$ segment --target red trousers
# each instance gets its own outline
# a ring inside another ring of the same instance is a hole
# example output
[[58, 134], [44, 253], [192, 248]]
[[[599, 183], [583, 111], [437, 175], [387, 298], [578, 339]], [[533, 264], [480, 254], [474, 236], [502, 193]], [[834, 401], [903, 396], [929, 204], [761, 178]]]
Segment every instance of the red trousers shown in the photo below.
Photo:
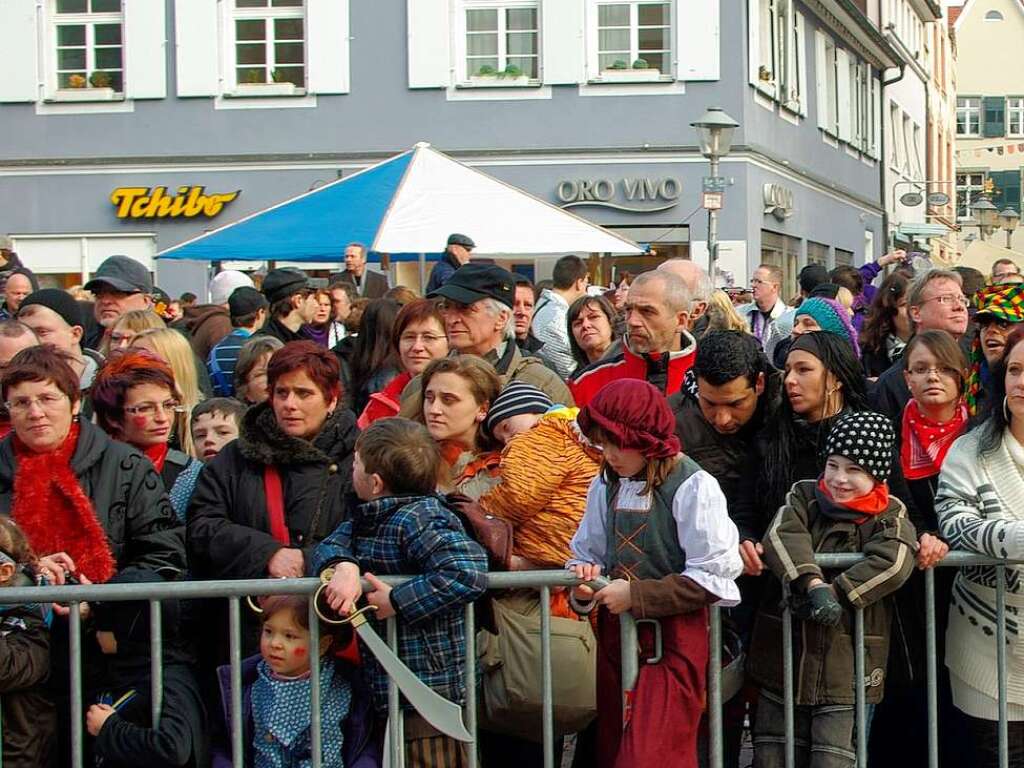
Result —
[[598, 713], [597, 768], [697, 768], [697, 739], [705, 698], [706, 670], [709, 653], [706, 610], [659, 619], [662, 629], [662, 659], [653, 665], [645, 662], [655, 654], [654, 629], [650, 624], [639, 624], [638, 631], [640, 654], [639, 676], [630, 700], [629, 720], [623, 730], [621, 682], [619, 619], [602, 609], [598, 619], [597, 701]]

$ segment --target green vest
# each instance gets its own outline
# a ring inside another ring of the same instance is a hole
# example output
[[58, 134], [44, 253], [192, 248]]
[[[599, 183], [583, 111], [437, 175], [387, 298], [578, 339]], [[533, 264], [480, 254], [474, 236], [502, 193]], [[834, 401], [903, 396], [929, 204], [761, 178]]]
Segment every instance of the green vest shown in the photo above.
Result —
[[629, 580], [658, 579], [673, 573], [682, 573], [685, 567], [686, 558], [678, 540], [677, 525], [672, 513], [673, 500], [678, 488], [700, 468], [691, 458], [683, 456], [663, 483], [647, 496], [633, 499], [619, 499], [620, 483], [616, 481], [608, 485], [606, 498], [609, 517], [607, 547], [608, 572], [611, 577]]

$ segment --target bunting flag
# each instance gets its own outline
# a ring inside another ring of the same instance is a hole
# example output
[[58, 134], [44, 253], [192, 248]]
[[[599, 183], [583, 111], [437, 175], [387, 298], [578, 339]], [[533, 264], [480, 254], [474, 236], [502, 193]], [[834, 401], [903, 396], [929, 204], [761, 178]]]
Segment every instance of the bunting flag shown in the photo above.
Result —
[[964, 148], [955, 150], [956, 154], [963, 157], [973, 156], [974, 157], [980, 157], [985, 153], [991, 153], [995, 152], [999, 155], [1020, 153], [1024, 155], [1024, 142], [1012, 143], [982, 147], [976, 147]]

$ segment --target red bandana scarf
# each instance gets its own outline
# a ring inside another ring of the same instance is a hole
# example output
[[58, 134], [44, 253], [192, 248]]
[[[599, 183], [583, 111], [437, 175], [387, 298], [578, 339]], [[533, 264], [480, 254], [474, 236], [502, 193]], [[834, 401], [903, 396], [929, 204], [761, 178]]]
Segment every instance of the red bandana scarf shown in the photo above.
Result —
[[964, 402], [959, 403], [953, 419], [943, 424], [937, 423], [922, 415], [916, 401], [912, 399], [907, 404], [902, 419], [902, 436], [900, 450], [900, 464], [906, 480], [919, 480], [935, 476], [939, 473], [946, 454], [954, 441], [965, 431], [969, 410]]
[[170, 446], [166, 443], [159, 443], [145, 448], [143, 452], [152, 463], [158, 474], [163, 472], [164, 465]]
[[888, 485], [884, 483], [876, 483], [873, 489], [866, 494], [851, 500], [840, 503], [835, 501], [832, 495], [826, 486], [823, 478], [818, 481], [817, 488], [822, 495], [838, 508], [851, 512], [855, 523], [860, 524], [882, 513], [888, 508], [890, 499]]
[[97, 518], [91, 502], [82, 489], [71, 468], [71, 462], [79, 437], [79, 425], [75, 422], [63, 443], [56, 450], [45, 453], [37, 453], [28, 448], [15, 435], [13, 443], [17, 464], [14, 481], [14, 498], [11, 516], [22, 529], [35, 552], [42, 556], [64, 551], [71, 557], [80, 573], [94, 583], [107, 582], [117, 569], [105, 533]]

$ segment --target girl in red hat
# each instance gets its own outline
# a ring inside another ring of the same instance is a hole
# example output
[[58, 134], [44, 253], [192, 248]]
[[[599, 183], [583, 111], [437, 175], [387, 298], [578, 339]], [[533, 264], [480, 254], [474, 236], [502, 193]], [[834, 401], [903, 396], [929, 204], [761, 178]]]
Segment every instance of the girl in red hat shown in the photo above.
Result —
[[[598, 729], [597, 768], [621, 768], [656, 765], [660, 768], [697, 768], [697, 734], [705, 699], [705, 674], [708, 658], [707, 605], [735, 606], [741, 597], [734, 581], [742, 572], [737, 529], [727, 514], [726, 501], [715, 479], [682, 453], [674, 429], [674, 418], [662, 393], [643, 380], [621, 380], [606, 385], [579, 413], [578, 424], [585, 435], [604, 450], [602, 469], [589, 488], [585, 515], [571, 543], [573, 557], [568, 564], [576, 576], [587, 581], [606, 573], [612, 583], [596, 592], [582, 585], [573, 591], [573, 604], [583, 614], [598, 606], [599, 647], [597, 677]], [[623, 712], [618, 616], [626, 611], [639, 620], [638, 631], [641, 660], [639, 677]]]

